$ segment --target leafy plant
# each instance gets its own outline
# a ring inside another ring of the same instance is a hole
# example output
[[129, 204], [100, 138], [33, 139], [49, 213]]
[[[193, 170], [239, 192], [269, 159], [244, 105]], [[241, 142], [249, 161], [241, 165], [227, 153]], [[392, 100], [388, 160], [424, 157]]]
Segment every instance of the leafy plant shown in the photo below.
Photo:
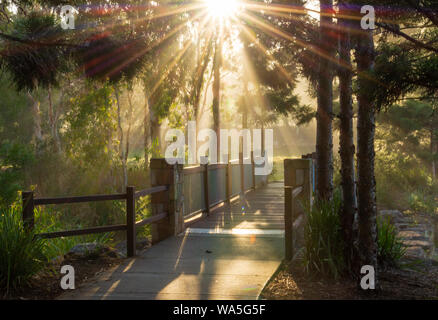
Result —
[[391, 222], [389, 216], [385, 219], [379, 216], [378, 221], [378, 258], [381, 263], [388, 265], [392, 265], [396, 266], [401, 258], [405, 255], [406, 249], [399, 237], [397, 236], [397, 232], [394, 225]]
[[45, 266], [47, 259], [44, 254], [44, 249], [45, 241], [35, 236], [35, 232], [27, 230], [23, 226], [20, 207], [14, 205], [2, 211], [0, 215], [0, 288], [6, 289], [7, 294], [11, 289], [15, 289], [27, 283], [31, 277], [39, 271]]
[[[48, 259], [53, 259], [57, 257], [62, 256], [71, 250], [75, 245], [83, 243], [93, 243], [106, 244], [112, 241], [113, 233], [102, 233], [100, 234], [91, 234], [82, 236], [66, 237], [56, 238], [47, 240], [43, 248], [43, 252]], [[59, 212], [55, 212], [46, 208], [35, 208], [35, 233], [46, 233], [67, 230], [79, 229], [88, 227], [74, 221], [69, 221]]]
[[307, 210], [307, 222], [305, 226], [305, 231], [304, 236], [305, 240], [304, 263], [307, 273], [318, 274], [336, 279], [339, 278], [344, 271], [343, 242], [342, 238], [339, 212], [341, 205], [341, 197], [340, 192], [336, 192], [332, 201], [318, 201], [311, 210]]

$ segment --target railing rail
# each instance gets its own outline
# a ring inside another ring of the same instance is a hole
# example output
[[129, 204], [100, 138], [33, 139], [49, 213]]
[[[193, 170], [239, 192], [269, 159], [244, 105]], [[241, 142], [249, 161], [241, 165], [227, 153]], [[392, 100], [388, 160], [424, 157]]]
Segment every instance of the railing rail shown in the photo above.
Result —
[[[238, 195], [254, 189], [257, 187], [255, 175], [255, 168], [254, 157], [252, 153], [249, 157], [244, 158], [242, 152], [241, 152], [238, 159], [229, 159], [227, 163], [213, 164], [204, 164], [191, 166], [183, 168], [183, 173], [185, 177], [202, 173], [201, 188], [202, 193], [194, 195], [196, 196], [200, 196], [204, 195], [202, 206], [202, 208], [198, 207], [197, 210], [192, 210], [185, 208], [188, 211], [184, 213], [184, 219], [189, 219], [200, 214], [199, 219], [210, 213], [211, 208], [226, 202], [229, 202]], [[225, 186], [221, 185], [219, 187], [225, 187], [225, 195], [223, 199], [219, 200], [210, 198], [209, 181], [209, 173], [215, 170], [225, 170]], [[250, 174], [251, 176], [251, 182], [249, 188], [245, 184], [245, 173], [244, 166], [249, 166], [251, 166]], [[234, 181], [236, 184], [234, 189], [239, 189], [233, 191], [233, 171], [235, 176], [237, 170], [239, 170], [240, 179]], [[191, 195], [184, 194], [185, 198], [190, 198]], [[241, 169], [236, 169], [237, 166]], [[189, 222], [193, 223], [194, 221]]]
[[111, 194], [109, 195], [100, 195], [80, 196], [68, 197], [46, 198], [40, 198], [34, 199], [34, 204], [39, 206], [42, 205], [66, 204], [78, 203], [95, 202], [103, 201], [118, 200], [126, 200], [126, 194]]
[[34, 227], [34, 212], [35, 206], [67, 204], [105, 201], [126, 200], [126, 224], [93, 227], [84, 229], [59, 231], [55, 232], [38, 234], [37, 236], [49, 239], [54, 238], [75, 236], [108, 232], [119, 231], [126, 231], [127, 235], [127, 256], [131, 257], [135, 255], [136, 231], [136, 227], [139, 227], [155, 223], [167, 217], [167, 212], [161, 212], [141, 221], [135, 221], [136, 210], [134, 201], [140, 197], [168, 191], [168, 186], [157, 186], [135, 192], [135, 187], [126, 187], [126, 193], [119, 194], [82, 196], [47, 198], [34, 198], [34, 192], [23, 192], [22, 195], [23, 210], [22, 215], [25, 226], [30, 229]]

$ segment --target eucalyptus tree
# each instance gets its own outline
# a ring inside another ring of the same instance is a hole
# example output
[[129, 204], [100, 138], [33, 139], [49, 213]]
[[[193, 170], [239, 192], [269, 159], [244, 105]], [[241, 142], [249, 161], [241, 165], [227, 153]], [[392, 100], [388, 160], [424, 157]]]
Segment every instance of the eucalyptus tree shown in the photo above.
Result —
[[332, 129], [333, 107], [333, 78], [334, 76], [333, 63], [336, 47], [336, 39], [333, 30], [333, 0], [320, 0], [320, 36], [318, 48], [321, 54], [319, 58], [319, 70], [317, 96], [318, 109], [317, 110], [317, 139], [316, 143], [317, 157], [317, 174], [316, 191], [319, 199], [331, 199], [333, 191], [333, 134]]
[[[355, 22], [355, 28], [358, 32], [355, 36], [355, 56], [357, 67], [357, 91], [356, 93], [358, 105], [357, 133], [358, 137], [357, 143], [358, 151], [357, 157], [358, 177], [358, 238], [359, 248], [358, 252], [361, 265], [372, 265], [377, 273], [377, 227], [376, 184], [374, 170], [375, 146], [374, 148], [375, 125], [375, 115], [378, 108], [375, 103], [371, 94], [373, 88], [375, 84], [372, 78], [374, 67], [375, 52], [373, 34], [373, 29], [361, 30], [360, 21], [358, 18]], [[355, 15], [360, 17], [360, 12], [358, 9]]]
[[339, 60], [338, 66], [339, 88], [339, 102], [340, 106], [339, 119], [340, 119], [339, 134], [340, 139], [339, 144], [340, 148], [339, 150], [341, 161], [341, 176], [342, 196], [341, 221], [344, 244], [344, 257], [347, 264], [347, 269], [351, 270], [354, 260], [354, 240], [353, 226], [356, 213], [356, 197], [355, 164], [354, 160], [355, 152], [355, 147], [353, 137], [353, 91], [352, 87], [353, 73], [353, 69], [351, 57], [352, 42], [351, 44], [352, 22], [348, 17], [349, 15], [348, 5], [342, 2], [338, 4], [338, 24], [339, 46], [338, 50]]

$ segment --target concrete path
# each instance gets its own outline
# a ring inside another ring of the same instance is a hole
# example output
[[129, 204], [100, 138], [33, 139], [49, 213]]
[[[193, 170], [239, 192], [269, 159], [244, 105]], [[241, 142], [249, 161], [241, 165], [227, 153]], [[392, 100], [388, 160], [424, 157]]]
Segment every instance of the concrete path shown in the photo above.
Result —
[[[267, 187], [246, 194], [246, 205], [242, 208], [242, 202], [238, 200], [230, 206], [225, 206], [212, 212], [208, 218], [193, 225], [185, 233], [158, 243], [136, 258], [127, 260], [123, 265], [117, 267], [101, 276], [97, 280], [87, 284], [81, 288], [63, 294], [60, 299], [236, 299], [257, 299], [265, 284], [276, 270], [284, 256], [283, 224], [279, 216], [282, 211], [278, 205], [283, 199], [282, 184], [272, 184]], [[266, 199], [260, 199], [262, 193]], [[269, 207], [269, 212], [265, 211]]]

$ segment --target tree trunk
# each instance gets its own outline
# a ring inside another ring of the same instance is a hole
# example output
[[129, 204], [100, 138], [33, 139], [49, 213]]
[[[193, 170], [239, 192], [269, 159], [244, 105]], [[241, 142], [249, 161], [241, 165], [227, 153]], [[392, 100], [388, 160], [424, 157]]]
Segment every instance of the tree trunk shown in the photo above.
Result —
[[149, 127], [150, 131], [149, 134], [151, 142], [151, 147], [152, 157], [160, 157], [162, 152], [161, 147], [160, 127], [159, 120], [157, 116], [154, 108], [155, 104], [154, 95], [152, 95], [149, 99], [148, 103], [149, 109]]
[[[341, 219], [342, 231], [344, 242], [344, 256], [346, 260], [348, 269], [350, 269], [353, 261], [354, 251], [353, 225], [356, 208], [356, 193], [354, 165], [354, 160], [355, 150], [353, 134], [353, 117], [352, 94], [351, 48], [349, 25], [348, 19], [339, 19], [338, 22], [340, 32], [339, 51], [340, 66], [339, 71], [340, 107], [340, 150], [339, 150], [341, 161], [341, 180], [343, 200], [342, 204]], [[347, 14], [341, 6], [341, 14]]]
[[143, 126], [144, 134], [144, 149], [145, 167], [145, 171], [149, 166], [149, 157], [151, 146], [150, 132], [149, 117], [149, 98], [147, 92], [147, 87], [145, 83], [144, 85], [144, 99], [145, 97], [144, 114]]
[[[196, 137], [197, 137], [200, 129], [199, 126], [199, 116], [201, 97], [202, 88], [204, 83], [204, 78], [212, 50], [212, 45], [210, 40], [208, 46], [202, 56], [197, 57], [197, 67], [194, 79], [193, 90], [192, 99], [191, 97], [194, 115], [194, 120], [196, 123]], [[197, 159], [197, 151], [196, 149], [194, 155], [196, 161]]]
[[27, 92], [27, 95], [31, 104], [33, 114], [34, 124], [34, 136], [36, 140], [37, 144], [42, 143], [43, 141], [43, 137], [41, 125], [41, 123], [40, 102], [36, 99], [34, 98], [30, 92]]
[[438, 107], [434, 106], [431, 118], [430, 133], [430, 149], [432, 158], [431, 165], [431, 172], [433, 181], [437, 181], [437, 160], [436, 160], [438, 156]]
[[130, 93], [133, 93], [128, 91], [127, 94], [129, 106], [128, 115], [128, 120], [127, 118], [128, 123], [128, 127], [126, 135], [125, 149], [124, 154], [124, 168], [125, 172], [124, 173], [125, 181], [125, 185], [128, 186], [128, 179], [127, 164], [129, 155], [130, 147], [130, 138], [132, 125], [133, 111], [133, 106]]
[[211, 46], [211, 40], [208, 46], [202, 57], [198, 59], [198, 65], [195, 80], [192, 101], [194, 116], [196, 122], [198, 125], [199, 110], [201, 95], [202, 87], [204, 82], [204, 78], [205, 72], [207, 68], [211, 52], [212, 44]]
[[436, 125], [432, 127], [431, 132], [431, 145], [432, 160], [431, 165], [432, 177], [433, 181], [437, 181], [437, 168], [436, 159], [438, 156], [438, 128], [436, 128]]
[[331, 27], [333, 21], [331, 15], [333, 8], [333, 0], [320, 0], [321, 9], [320, 28], [320, 51], [324, 54], [320, 58], [319, 65], [317, 111], [317, 139], [316, 143], [317, 159], [317, 182], [316, 191], [319, 199], [331, 199], [333, 191], [333, 150], [332, 123], [333, 101], [333, 67], [330, 58], [334, 58], [334, 52], [335, 48], [333, 44], [336, 40], [330, 35], [334, 33]]
[[127, 171], [127, 167], [125, 151], [123, 144], [124, 142], [124, 134], [122, 126], [121, 111], [120, 98], [119, 91], [117, 87], [118, 86], [114, 86], [115, 96], [116, 96], [117, 108], [118, 132], [119, 130], [119, 157], [121, 161], [122, 167], [122, 173], [123, 179], [122, 192], [126, 189], [128, 182]]
[[213, 129], [216, 133], [217, 137], [217, 153], [218, 159], [221, 159], [220, 152], [220, 108], [220, 75], [221, 77], [220, 70], [222, 61], [222, 57], [220, 35], [217, 35], [215, 41], [215, 50], [213, 64], [213, 69], [214, 77], [212, 90], [213, 94], [213, 102], [212, 106], [213, 120]]
[[362, 30], [358, 19], [356, 29], [358, 30], [357, 41], [355, 51], [358, 75], [358, 91], [357, 95], [358, 105], [358, 120], [357, 127], [358, 139], [357, 143], [358, 149], [358, 225], [359, 257], [361, 265], [373, 265], [376, 273], [376, 285], [377, 283], [377, 212], [376, 203], [374, 165], [375, 152], [374, 147], [375, 123], [375, 106], [373, 105], [371, 92], [374, 85], [371, 74], [373, 70], [375, 57], [373, 35], [371, 30]]
[[54, 111], [53, 101], [52, 94], [52, 89], [50, 85], [49, 85], [48, 89], [48, 93], [49, 115], [49, 123], [50, 129], [56, 152], [59, 153], [61, 152], [61, 142], [60, 142], [58, 130], [57, 125], [57, 117]]

